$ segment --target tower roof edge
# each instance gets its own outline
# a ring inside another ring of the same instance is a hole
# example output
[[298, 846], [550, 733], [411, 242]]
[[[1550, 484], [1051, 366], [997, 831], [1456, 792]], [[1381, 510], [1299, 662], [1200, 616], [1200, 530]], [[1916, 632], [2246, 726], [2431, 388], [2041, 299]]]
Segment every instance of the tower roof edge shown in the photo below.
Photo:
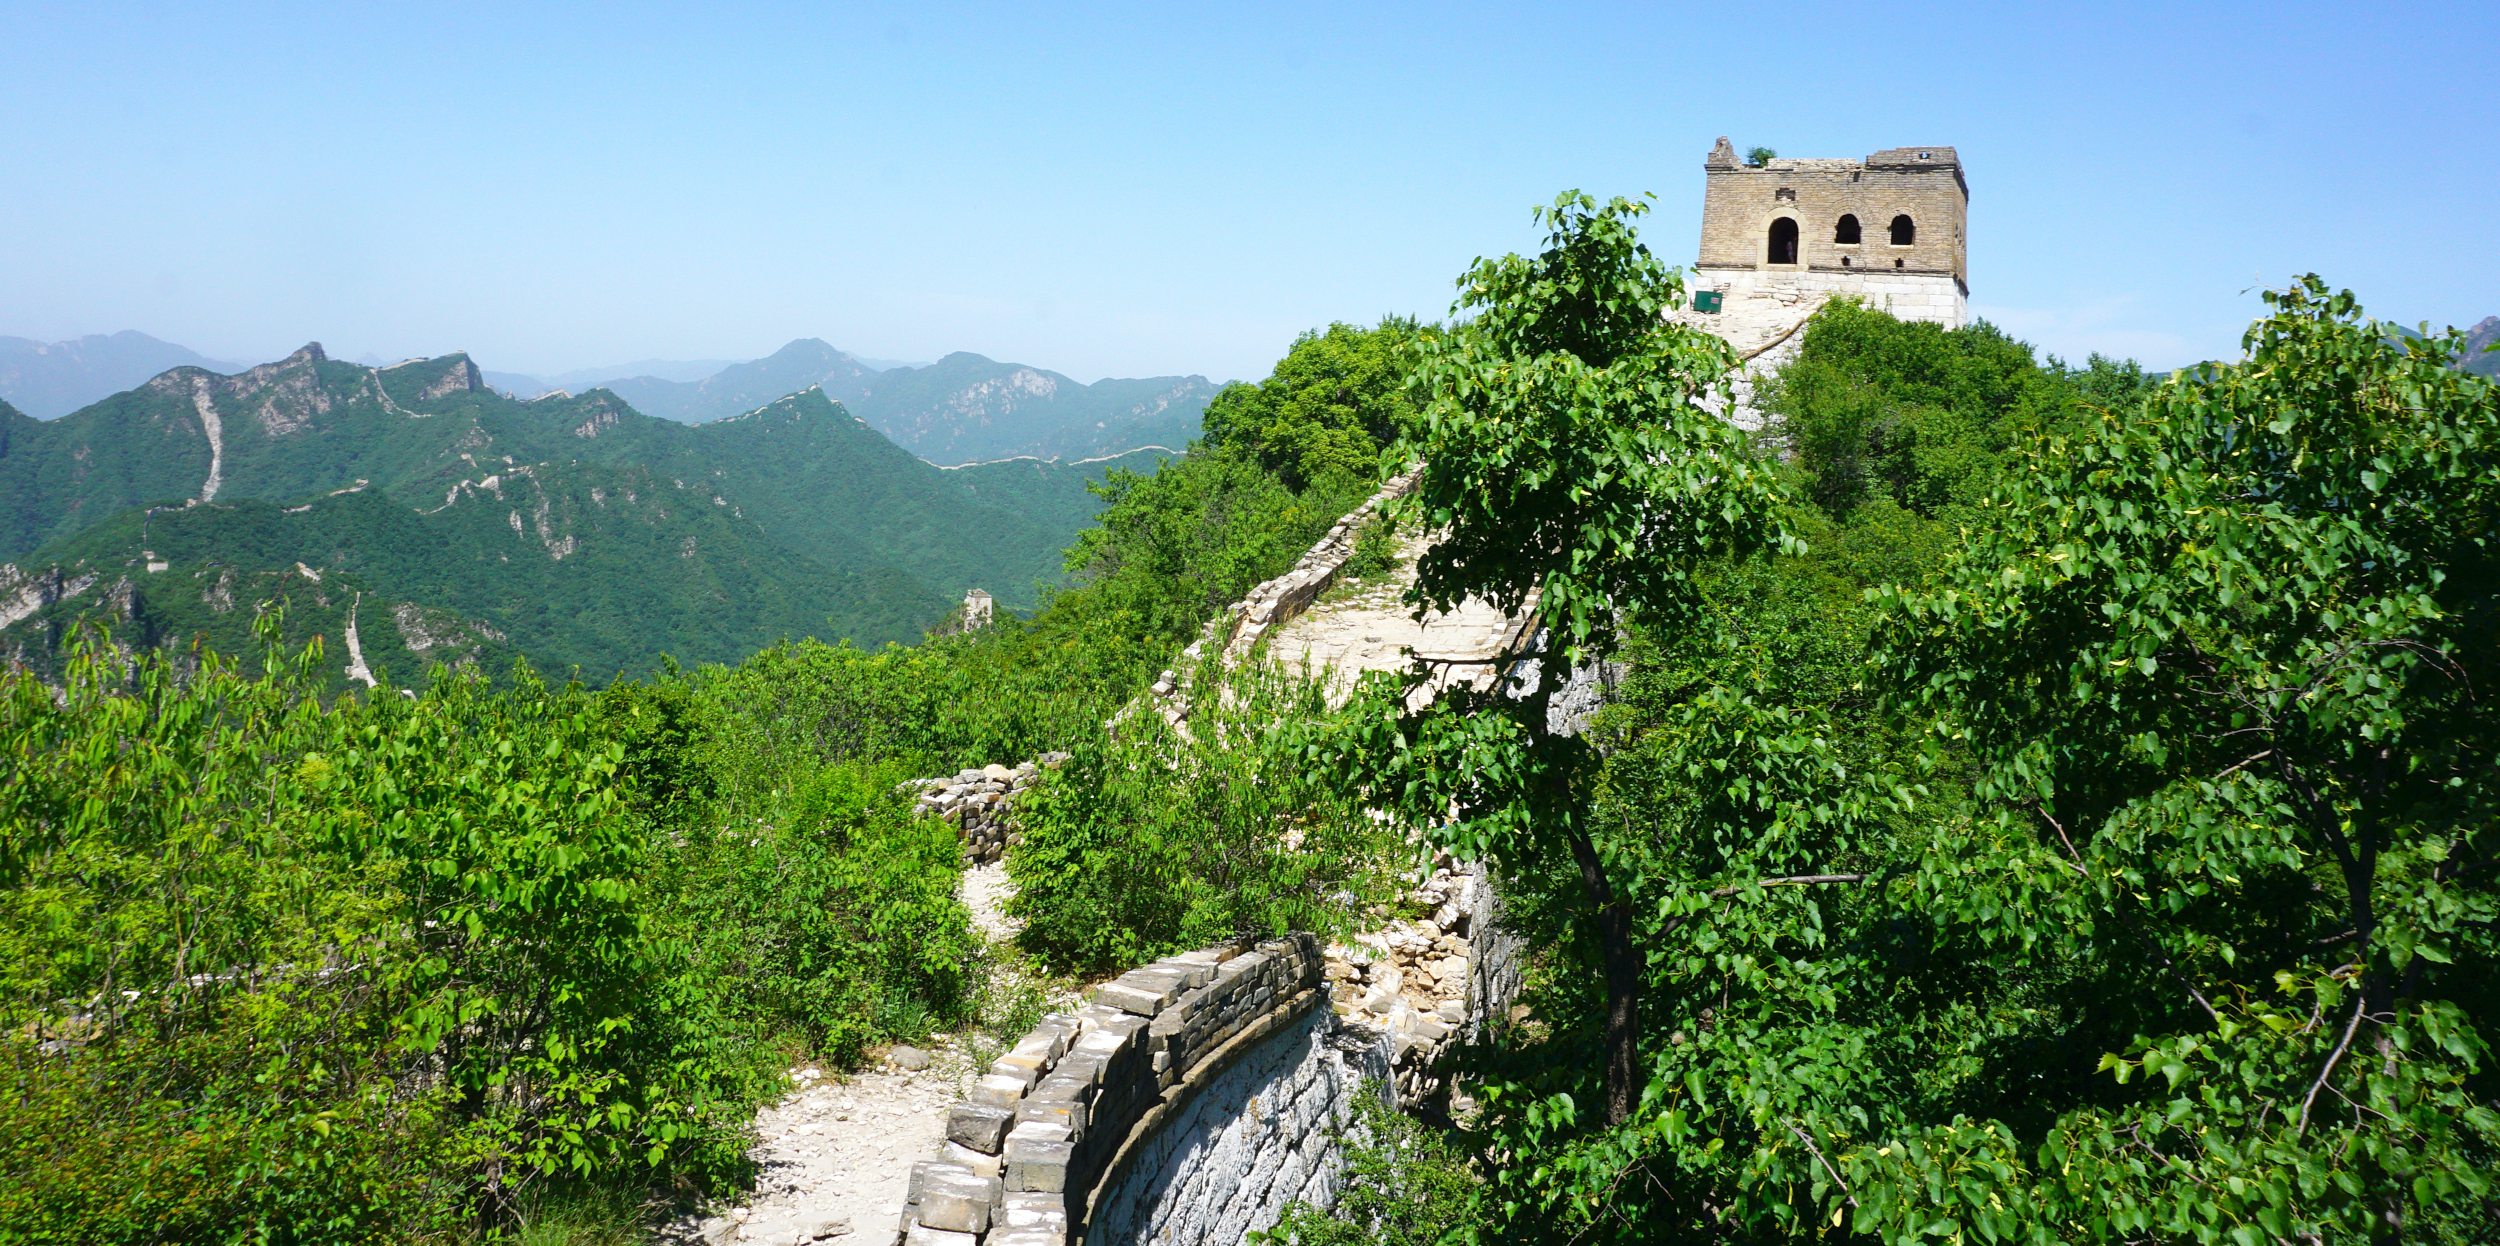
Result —
[[1948, 146], [1931, 146], [1927, 147], [1905, 147], [1881, 150], [1868, 156], [1864, 162], [1868, 167], [1885, 166], [1930, 167], [1958, 167], [1959, 163], [1955, 148]]

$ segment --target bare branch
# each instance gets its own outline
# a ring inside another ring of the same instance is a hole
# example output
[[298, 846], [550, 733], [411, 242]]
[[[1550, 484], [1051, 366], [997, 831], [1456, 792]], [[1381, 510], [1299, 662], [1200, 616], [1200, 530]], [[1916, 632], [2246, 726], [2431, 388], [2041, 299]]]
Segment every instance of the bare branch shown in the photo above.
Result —
[[2303, 1134], [2315, 1098], [2352, 1042], [2366, 1005], [2366, 992], [2356, 990], [2356, 1001], [2353, 1014], [2342, 1037], [2304, 1099], [2294, 1135]]
[[1849, 1207], [1856, 1210], [1859, 1205], [1848, 1184], [1825, 1157], [1811, 1137], [1794, 1122], [1782, 1120], [1788, 1127], [1810, 1151], [1824, 1170], [1840, 1188]]

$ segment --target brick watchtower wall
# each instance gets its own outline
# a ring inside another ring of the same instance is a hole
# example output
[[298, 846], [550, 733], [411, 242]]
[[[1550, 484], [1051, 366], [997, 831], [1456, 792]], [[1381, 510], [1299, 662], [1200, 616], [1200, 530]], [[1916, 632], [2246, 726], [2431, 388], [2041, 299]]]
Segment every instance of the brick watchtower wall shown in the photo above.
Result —
[[[1794, 351], [1796, 330], [1828, 297], [1848, 294], [1904, 320], [1932, 321], [1954, 329], [1968, 322], [1967, 235], [1968, 188], [1954, 148], [1943, 146], [1891, 148], [1860, 159], [1772, 159], [1760, 168], [1741, 165], [1728, 139], [1722, 136], [1704, 164], [1706, 186], [1700, 249], [1690, 290], [1719, 292], [1723, 304], [1717, 313], [1681, 310], [1671, 318], [1717, 333], [1751, 360], [1750, 375], [1769, 371]], [[1733, 418], [1750, 424], [1748, 380]], [[1908, 241], [1895, 243], [1895, 219], [1907, 217]], [[1846, 218], [1854, 218], [1856, 241], [1849, 241]]]

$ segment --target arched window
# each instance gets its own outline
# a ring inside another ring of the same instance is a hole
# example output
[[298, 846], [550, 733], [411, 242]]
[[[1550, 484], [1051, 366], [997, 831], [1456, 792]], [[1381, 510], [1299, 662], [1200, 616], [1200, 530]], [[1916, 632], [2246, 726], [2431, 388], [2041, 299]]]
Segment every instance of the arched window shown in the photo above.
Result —
[[1915, 226], [1909, 215], [1898, 215], [1890, 223], [1890, 241], [1892, 245], [1905, 246], [1915, 244]]
[[1771, 223], [1769, 233], [1769, 262], [1776, 264], [1793, 264], [1797, 262], [1799, 235], [1797, 223], [1793, 218], [1781, 217]]
[[1839, 219], [1836, 225], [1833, 242], [1841, 244], [1857, 244], [1861, 242], [1861, 228], [1858, 218], [1853, 214], [1844, 214]]

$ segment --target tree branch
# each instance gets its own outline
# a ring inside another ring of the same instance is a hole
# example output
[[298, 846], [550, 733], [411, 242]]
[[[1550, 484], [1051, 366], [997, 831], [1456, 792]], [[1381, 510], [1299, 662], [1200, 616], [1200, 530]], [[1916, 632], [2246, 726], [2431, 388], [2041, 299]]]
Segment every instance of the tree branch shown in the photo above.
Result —
[[[2126, 928], [2146, 942], [2174, 978], [2208, 1014], [2209, 1018], [2218, 1024], [2221, 1020], [2217, 1009], [2196, 985], [2184, 974], [2155, 938], [2138, 927], [2118, 909], [2124, 898], [2123, 893], [2111, 901], [2111, 911]], [[2074, 860], [2071, 866], [2088, 879], [2090, 875], [2064, 827], [2042, 807], [2035, 803], [2034, 809], [2054, 830]]]
[[2294, 1135], [2303, 1134], [2315, 1098], [2352, 1042], [2367, 1002], [2365, 991], [2355, 989], [2356, 1000], [2353, 1014], [2342, 1037], [2304, 1099]]
[[1824, 1156], [1810, 1136], [1793, 1122], [1782, 1120], [1808, 1149], [1825, 1171], [1839, 1187], [1848, 1206], [1854, 1210], [1859, 1207], [1849, 1185]]

